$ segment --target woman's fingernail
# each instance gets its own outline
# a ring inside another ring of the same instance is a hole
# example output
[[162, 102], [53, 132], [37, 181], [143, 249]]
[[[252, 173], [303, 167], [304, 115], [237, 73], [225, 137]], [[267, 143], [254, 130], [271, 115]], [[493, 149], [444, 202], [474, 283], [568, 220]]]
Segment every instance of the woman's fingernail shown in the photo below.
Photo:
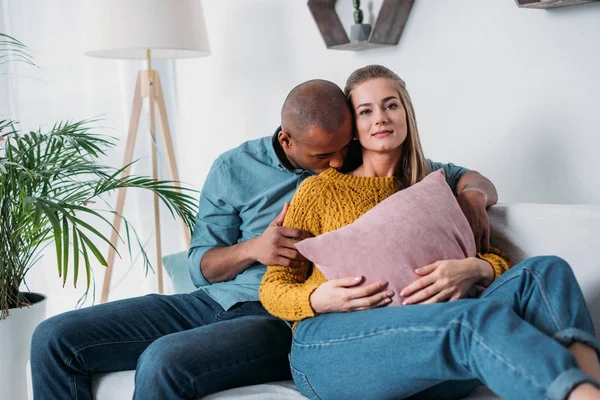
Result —
[[405, 295], [406, 294], [402, 291], [401, 290], [400, 295], [404, 297]]
[[389, 291], [388, 293], [387, 291], [387, 295], [391, 297], [392, 295], [393, 297], [394, 293], [393, 291]]
[[407, 305], [410, 303], [406, 300], [402, 302], [402, 305]]
[[417, 272], [419, 272], [423, 269], [421, 268], [416, 268], [415, 271]]
[[356, 281], [358, 281], [362, 278], [360, 277], [355, 277], [354, 280]]
[[392, 300], [389, 298], [388, 298], [383, 301], [386, 303], [390, 303]]

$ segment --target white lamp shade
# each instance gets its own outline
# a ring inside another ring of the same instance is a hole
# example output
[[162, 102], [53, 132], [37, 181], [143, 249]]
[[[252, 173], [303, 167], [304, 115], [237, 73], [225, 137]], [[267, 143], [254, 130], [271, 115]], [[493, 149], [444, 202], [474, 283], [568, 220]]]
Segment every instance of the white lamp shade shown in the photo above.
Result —
[[208, 56], [210, 52], [203, 11], [200, 0], [92, 0], [89, 8], [86, 41], [86, 56], [125, 59], [146, 59], [146, 50], [151, 49], [152, 58], [183, 58]]

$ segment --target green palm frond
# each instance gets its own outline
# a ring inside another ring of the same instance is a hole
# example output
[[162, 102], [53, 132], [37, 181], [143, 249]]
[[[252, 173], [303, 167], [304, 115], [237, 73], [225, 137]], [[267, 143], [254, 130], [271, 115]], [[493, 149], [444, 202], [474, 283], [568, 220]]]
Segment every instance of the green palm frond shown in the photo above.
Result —
[[9, 63], [10, 62], [24, 62], [32, 66], [36, 66], [33, 57], [26, 46], [18, 40], [6, 34], [0, 33], [0, 65]]
[[[76, 285], [81, 271], [86, 273], [86, 296], [91, 284], [91, 264], [93, 260], [103, 265], [107, 264], [99, 246], [112, 245], [107, 237], [96, 227], [101, 226], [115, 228], [106, 216], [115, 210], [99, 210], [90, 206], [105, 195], [121, 188], [149, 190], [157, 195], [173, 217], [180, 218], [191, 230], [195, 220], [197, 204], [195, 191], [180, 187], [178, 182], [159, 180], [137, 175], [121, 176], [127, 166], [119, 169], [101, 164], [99, 158], [116, 145], [116, 139], [94, 133], [90, 127], [97, 121], [89, 120], [75, 122], [62, 122], [55, 125], [46, 133], [39, 132], [19, 133], [12, 122], [0, 121], [4, 133], [0, 142], [0, 261], [0, 319], [6, 317], [9, 308], [20, 303], [18, 290], [27, 272], [38, 258], [42, 247], [49, 242], [53, 242], [56, 249], [57, 272], [65, 284], [70, 280]], [[131, 254], [132, 242], [141, 249], [146, 270], [151, 266], [138, 235], [129, 222], [125, 219], [126, 237], [127, 250]]]
[[[109, 220], [116, 212], [109, 206], [107, 211], [90, 206], [107, 194], [122, 188], [147, 190], [155, 193], [174, 217], [181, 218], [188, 228], [193, 228], [197, 205], [194, 190], [179, 187], [179, 182], [159, 180], [137, 175], [122, 176], [127, 167], [116, 168], [102, 164], [100, 159], [116, 146], [116, 138], [94, 133], [92, 129], [98, 120], [66, 121], [55, 123], [49, 130], [23, 133], [15, 121], [0, 118], [0, 320], [8, 317], [8, 310], [26, 302], [20, 295], [19, 290], [32, 266], [38, 261], [44, 248], [53, 242], [56, 250], [57, 273], [65, 285], [69, 280], [76, 286], [82, 270], [86, 276], [86, 290], [79, 303], [86, 300], [90, 287], [95, 294], [91, 265], [93, 261], [106, 266], [107, 262], [98, 246], [113, 246], [98, 227], [103, 226], [112, 232], [115, 228]], [[9, 62], [23, 62], [36, 67], [32, 56], [25, 45], [13, 37], [0, 33], [0, 65]], [[132, 244], [139, 246], [146, 272], [152, 267], [138, 235], [127, 219], [121, 216], [125, 226], [125, 239], [118, 237], [127, 244], [127, 250], [131, 258]]]

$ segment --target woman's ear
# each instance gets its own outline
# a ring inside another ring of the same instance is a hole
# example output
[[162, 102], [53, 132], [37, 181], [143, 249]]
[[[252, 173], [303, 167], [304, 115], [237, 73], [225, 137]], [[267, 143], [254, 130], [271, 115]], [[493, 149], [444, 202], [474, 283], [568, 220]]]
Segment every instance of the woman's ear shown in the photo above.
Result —
[[282, 130], [280, 130], [278, 134], [278, 140], [281, 145], [283, 149], [288, 149], [291, 147], [292, 143], [292, 137], [286, 131]]

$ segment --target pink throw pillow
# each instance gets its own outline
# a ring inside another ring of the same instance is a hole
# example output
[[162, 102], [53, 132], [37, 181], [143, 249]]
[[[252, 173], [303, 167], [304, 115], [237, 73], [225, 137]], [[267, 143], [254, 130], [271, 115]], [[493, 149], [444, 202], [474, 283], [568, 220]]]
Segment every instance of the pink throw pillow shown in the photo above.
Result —
[[398, 305], [403, 301], [399, 291], [420, 277], [413, 270], [440, 260], [461, 259], [477, 255], [473, 234], [469, 224], [445, 179], [442, 169], [430, 174], [420, 182], [389, 197], [364, 214], [354, 222], [337, 230], [298, 242], [296, 246], [300, 253], [313, 262], [329, 280], [350, 276], [365, 276], [362, 286], [381, 280], [389, 281], [389, 288], [395, 292], [392, 303]]

